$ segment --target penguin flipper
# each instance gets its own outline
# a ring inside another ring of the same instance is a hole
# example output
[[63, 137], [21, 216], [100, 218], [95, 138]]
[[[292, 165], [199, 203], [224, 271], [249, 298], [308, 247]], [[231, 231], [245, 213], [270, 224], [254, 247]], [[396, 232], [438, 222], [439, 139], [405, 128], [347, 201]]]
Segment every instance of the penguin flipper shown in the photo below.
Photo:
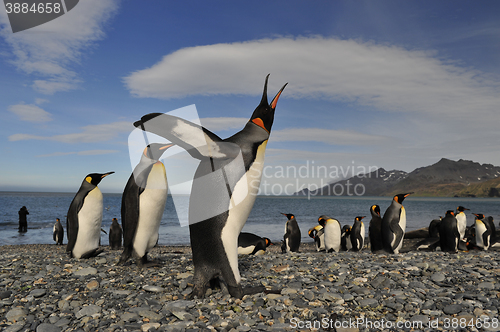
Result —
[[[397, 246], [401, 241], [403, 241], [404, 233], [399, 224], [399, 220], [395, 218], [393, 218], [389, 223], [391, 231], [392, 231], [395, 237], [395, 241], [394, 244], [397, 248]], [[394, 248], [390, 248], [393, 250], [394, 250]]]
[[150, 132], [165, 138], [184, 149], [194, 158], [201, 160], [208, 158], [223, 159], [233, 159], [237, 157], [240, 152], [239, 146], [233, 143], [225, 142], [218, 136], [207, 129], [199, 125], [175, 116], [161, 113], [151, 113], [142, 117], [141, 120], [135, 122], [134, 126], [145, 131]]
[[67, 218], [67, 233], [68, 241], [66, 251], [70, 253], [70, 256], [72, 256], [72, 252], [74, 247], [76, 243], [79, 227], [78, 220], [78, 213], [82, 207], [85, 197], [79, 198], [80, 190], [76, 195], [72, 202], [68, 211]]

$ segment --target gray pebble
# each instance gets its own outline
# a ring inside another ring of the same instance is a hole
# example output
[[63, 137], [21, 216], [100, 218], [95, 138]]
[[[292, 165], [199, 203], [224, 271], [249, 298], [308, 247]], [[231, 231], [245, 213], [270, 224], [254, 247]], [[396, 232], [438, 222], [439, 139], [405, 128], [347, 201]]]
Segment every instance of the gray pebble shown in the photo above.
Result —
[[462, 311], [462, 305], [458, 304], [451, 304], [449, 305], [448, 305], [443, 308], [443, 312], [450, 315], [456, 314]]
[[36, 332], [60, 332], [61, 330], [61, 328], [51, 324], [45, 323], [41, 323], [43, 324], [38, 325], [36, 329]]
[[26, 313], [23, 308], [14, 308], [7, 312], [7, 313], [5, 317], [8, 321], [12, 322], [16, 322], [26, 317]]
[[97, 269], [92, 267], [89, 267], [85, 268], [78, 270], [73, 273], [76, 276], [82, 276], [93, 275], [97, 274]]
[[35, 289], [31, 291], [30, 294], [31, 295], [36, 298], [39, 298], [45, 295], [46, 294], [46, 290], [44, 289]]

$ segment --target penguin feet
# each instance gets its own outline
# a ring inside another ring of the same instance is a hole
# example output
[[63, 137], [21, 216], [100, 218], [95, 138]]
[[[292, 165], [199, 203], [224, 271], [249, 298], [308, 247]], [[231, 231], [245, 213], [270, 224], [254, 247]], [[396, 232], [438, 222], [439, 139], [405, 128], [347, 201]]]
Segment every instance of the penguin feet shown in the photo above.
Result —
[[147, 255], [146, 253], [144, 256], [136, 261], [138, 267], [139, 267], [143, 269], [145, 268], [158, 267], [162, 265], [160, 261], [156, 260], [148, 260]]
[[91, 250], [83, 254], [82, 254], [80, 258], [85, 259], [86, 259], [98, 256], [98, 255], [104, 251], [105, 250], [97, 248], [92, 250]]

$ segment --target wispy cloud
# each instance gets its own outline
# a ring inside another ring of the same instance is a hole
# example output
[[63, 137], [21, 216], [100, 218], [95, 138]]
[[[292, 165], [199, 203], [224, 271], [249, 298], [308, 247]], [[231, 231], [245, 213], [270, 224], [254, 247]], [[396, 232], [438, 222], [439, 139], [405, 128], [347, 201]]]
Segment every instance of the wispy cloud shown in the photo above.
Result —
[[439, 58], [436, 53], [360, 41], [318, 37], [304, 38], [278, 38], [184, 48], [163, 57], [159, 62], [148, 68], [131, 73], [124, 81], [131, 94], [138, 97], [179, 98], [191, 95], [247, 94], [260, 95], [263, 79], [267, 73], [271, 73], [271, 84], [277, 89], [285, 82], [290, 82], [286, 90], [286, 98], [316, 98], [354, 103], [375, 107], [382, 111], [424, 113], [432, 115], [441, 114], [452, 116], [469, 116], [472, 111], [486, 115], [495, 115], [500, 101], [499, 82], [490, 80], [487, 75], [475, 70], [464, 68]]
[[12, 63], [20, 70], [37, 78], [33, 83], [33, 89], [45, 94], [53, 94], [54, 92], [75, 89], [81, 81], [72, 67], [80, 61], [82, 52], [89, 49], [93, 43], [104, 37], [103, 26], [117, 9], [117, 0], [87, 0], [80, 1], [74, 9], [54, 20], [34, 28], [13, 34], [5, 10], [0, 10], [0, 35], [4, 37], [11, 50]]
[[120, 122], [116, 122], [107, 124], [91, 125], [82, 127], [82, 132], [78, 133], [48, 136], [44, 136], [27, 134], [16, 134], [9, 136], [9, 141], [34, 140], [45, 140], [62, 142], [67, 143], [91, 143], [108, 141], [116, 137], [120, 134], [130, 132], [134, 129], [132, 123], [124, 121]]
[[30, 104], [18, 104], [9, 106], [8, 110], [13, 113], [17, 115], [22, 121], [35, 122], [48, 122], [52, 120], [51, 114], [36, 105]]
[[285, 129], [272, 131], [272, 141], [279, 141], [283, 142], [287, 141], [291, 142], [306, 141], [310, 141], [321, 142], [333, 145], [368, 145], [379, 144], [389, 140], [389, 138], [377, 135], [371, 135], [348, 130], [335, 130], [316, 128], [289, 128]]
[[87, 151], [71, 152], [56, 152], [48, 154], [38, 155], [35, 157], [54, 157], [70, 155], [102, 155], [116, 153], [120, 152], [117, 150], [85, 150]]

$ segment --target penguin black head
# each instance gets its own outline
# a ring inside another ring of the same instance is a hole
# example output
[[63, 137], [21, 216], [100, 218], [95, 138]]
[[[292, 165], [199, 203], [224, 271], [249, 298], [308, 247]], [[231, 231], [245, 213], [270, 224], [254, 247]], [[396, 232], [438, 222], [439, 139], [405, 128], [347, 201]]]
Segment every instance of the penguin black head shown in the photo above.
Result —
[[324, 227], [327, 220], [332, 218], [329, 218], [331, 217], [325, 215], [321, 215], [318, 219], [318, 223], [322, 226]]
[[292, 214], [281, 213], [281, 214], [286, 216], [288, 220], [296, 219], [294, 218], [296, 217]]
[[85, 177], [85, 181], [95, 186], [96, 186], [100, 183], [103, 178], [109, 175], [115, 173], [113, 172], [110, 172], [102, 174], [100, 173], [93, 173], [89, 174]]
[[457, 209], [457, 211], [462, 212], [467, 210], [471, 210], [462, 206], [458, 206]]
[[372, 205], [371, 208], [372, 211], [379, 216], [380, 216], [380, 207], [377, 205]]
[[355, 216], [355, 221], [360, 221], [367, 216], [357, 216], [356, 218]]
[[346, 234], [351, 232], [352, 228], [352, 226], [348, 225], [344, 225], [342, 228], [342, 233], [346, 233]]
[[408, 192], [410, 193], [406, 193], [395, 195], [393, 199], [400, 204], [402, 204], [403, 200], [408, 196], [414, 193], [412, 192]]
[[267, 92], [267, 87], [269, 75], [268, 73], [265, 80], [263, 95], [260, 103], [254, 111], [249, 121], [252, 122], [265, 130], [270, 133], [272, 125], [274, 120], [274, 116], [276, 105], [281, 94], [284, 89], [288, 83], [285, 84], [279, 91], [273, 99], [269, 105], [268, 101]]
[[266, 243], [266, 247], [271, 246], [269, 245], [273, 245], [273, 244], [269, 238], [264, 238], [264, 239]]
[[455, 212], [452, 210], [448, 210], [446, 213], [446, 215], [448, 215], [455, 216]]
[[476, 214], [474, 213], [472, 214], [476, 216], [476, 219], [481, 220], [483, 220], [485, 218], [484, 214]]
[[60, 222], [60, 219], [59, 218], [55, 218], [57, 219], [55, 220]]
[[170, 147], [174, 145], [175, 144], [169, 144], [151, 143], [144, 149], [143, 154], [150, 159], [155, 160], [159, 160], [163, 153]]

